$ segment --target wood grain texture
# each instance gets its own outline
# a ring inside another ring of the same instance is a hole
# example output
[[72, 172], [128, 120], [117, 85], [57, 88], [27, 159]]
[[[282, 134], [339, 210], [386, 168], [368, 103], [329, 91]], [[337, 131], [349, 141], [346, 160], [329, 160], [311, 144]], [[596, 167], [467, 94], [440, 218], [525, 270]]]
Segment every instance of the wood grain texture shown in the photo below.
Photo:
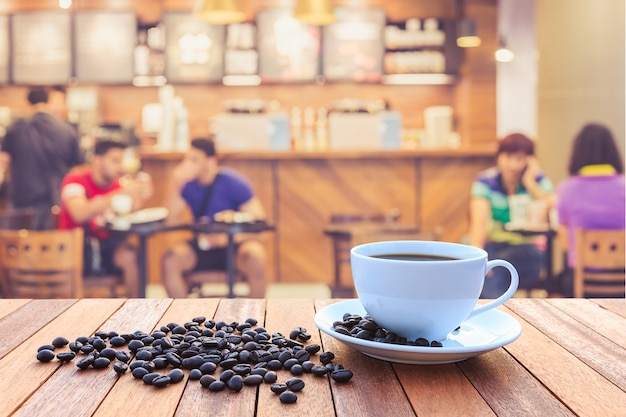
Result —
[[[621, 355], [618, 345], [614, 342], [599, 335], [592, 327], [588, 327], [563, 311], [553, 308], [546, 304], [536, 303], [537, 299], [530, 299], [522, 306], [517, 299], [512, 299], [507, 302], [507, 306], [524, 319], [533, 322], [533, 325], [596, 371], [626, 392], [626, 363]], [[621, 325], [614, 329], [615, 332], [622, 332], [625, 327], [623, 321]]]
[[499, 349], [459, 363], [458, 366], [497, 415], [526, 417], [531, 416], [574, 416], [574, 414], [556, 398], [551, 395], [525, 368], [503, 350]]
[[454, 415], [468, 417], [472, 416], [483, 417], [495, 415], [489, 406], [455, 364], [437, 365], [418, 365], [392, 364], [398, 378], [401, 382], [417, 415], [422, 416], [437, 416], [446, 417]]
[[[0, 416], [10, 415], [22, 403], [27, 402], [15, 415], [31, 416], [39, 415], [65, 415], [65, 409], [59, 409], [58, 404], [64, 404], [68, 394], [63, 380], [48, 392], [39, 386], [56, 379], [57, 375], [71, 373], [78, 367], [70, 365], [60, 367], [58, 360], [44, 365], [36, 360], [37, 347], [50, 343], [56, 336], [64, 336], [70, 339], [83, 335], [90, 335], [122, 304], [124, 300], [112, 299], [102, 300], [90, 299], [77, 302], [65, 300], [65, 306], [62, 301], [45, 300], [29, 303], [25, 308], [37, 310], [39, 302], [44, 307], [40, 311], [48, 311], [53, 318], [50, 322], [43, 315], [40, 319], [44, 322], [42, 327], [30, 327], [30, 336], [0, 360], [0, 367], [3, 371], [0, 380], [0, 390], [2, 397], [0, 404]], [[44, 403], [55, 409], [49, 413], [41, 410]], [[63, 314], [59, 314], [69, 305], [73, 306]], [[30, 313], [23, 310], [22, 313], [28, 317]], [[18, 318], [14, 322], [28, 322]], [[38, 398], [44, 401], [37, 405]], [[58, 403], [52, 400], [58, 396]], [[81, 378], [77, 378], [74, 382], [80, 382]], [[78, 391], [74, 395], [81, 396]]]
[[[176, 416], [196, 416], [205, 414], [208, 410], [211, 416], [230, 416], [234, 417], [247, 416], [253, 416], [255, 412], [258, 387], [245, 387], [239, 392], [235, 392], [227, 388], [220, 392], [211, 392], [200, 385], [198, 381], [189, 381], [176, 411]], [[244, 300], [222, 299], [213, 318], [218, 321], [222, 320], [229, 324], [234, 321], [241, 323], [251, 317], [260, 320], [258, 325], [262, 326], [265, 309], [265, 300]], [[222, 372], [219, 367], [215, 374], [216, 378]]]
[[400, 222], [410, 224], [416, 222], [416, 180], [413, 160], [409, 159], [381, 160], [377, 159], [359, 160], [320, 160], [282, 161], [278, 167], [278, 210], [280, 222], [279, 250], [280, 256], [280, 280], [284, 282], [323, 282], [330, 283], [332, 278], [332, 258], [331, 241], [323, 235], [324, 226], [328, 223], [332, 213], [342, 213], [385, 212], [397, 207], [401, 213]]
[[0, 320], [14, 311], [18, 309], [31, 301], [28, 299], [7, 299], [0, 307]]
[[[288, 405], [281, 403], [277, 395], [270, 391], [268, 384], [262, 385], [259, 391], [257, 413], [257, 417], [287, 416], [300, 417], [310, 416], [315, 417], [332, 415], [334, 411], [332, 405], [332, 397], [328, 377], [317, 377], [312, 374], [305, 374], [297, 377], [304, 381], [306, 385], [303, 391], [297, 393], [298, 399], [296, 404]], [[315, 311], [312, 299], [278, 299], [268, 303], [265, 326], [271, 332], [278, 331], [288, 337], [291, 330], [297, 327], [304, 327], [312, 337], [305, 345], [317, 344], [321, 346], [321, 340], [320, 335], [313, 321]], [[281, 369], [278, 373], [278, 382], [283, 383], [294, 376], [289, 372]], [[311, 357], [311, 361], [319, 365], [319, 354]]]
[[[54, 373], [24, 404], [14, 415], [21, 416], [45, 415], [50, 416], [92, 416], [111, 389], [119, 379], [116, 373], [110, 368], [98, 370], [91, 368], [83, 371], [73, 364], [59, 367]], [[139, 330], [146, 332], [151, 330], [171, 303], [171, 299], [152, 300], [138, 299], [129, 299], [118, 309], [113, 308], [115, 304], [92, 305], [90, 309], [96, 311], [82, 311], [86, 315], [92, 315], [100, 319], [97, 323], [93, 323], [91, 327], [77, 334], [73, 328], [65, 333], [69, 339], [84, 335], [92, 335], [96, 330], [115, 331], [121, 334], [133, 332]], [[68, 318], [64, 318], [63, 322], [66, 326], [70, 323], [79, 323], [82, 319], [77, 317], [73, 322]], [[98, 300], [101, 304], [104, 300]], [[73, 308], [70, 312], [75, 313]]]
[[624, 304], [622, 299], [593, 299], [592, 301], [606, 309], [611, 311], [625, 318], [626, 318], [626, 306]]
[[[149, 414], [155, 417], [161, 416], [165, 417], [174, 415], [179, 403], [180, 398], [187, 384], [199, 384], [198, 381], [187, 381], [187, 377], [180, 383], [171, 385], [163, 389], [147, 386], [140, 380], [134, 378], [128, 373], [119, 378], [105, 399], [100, 405], [94, 415], [99, 417], [129, 415], [141, 415], [145, 413], [147, 404], [158, 404], [158, 407], [151, 407]], [[142, 330], [149, 333], [153, 329], [172, 322], [182, 325], [194, 318], [202, 315], [212, 317], [218, 305], [218, 299], [190, 299], [188, 300], [174, 300], [162, 316], [158, 317], [154, 325]], [[158, 372], [165, 375], [172, 368], [168, 368]], [[126, 398], [134, 399], [129, 402]]]
[[[335, 355], [334, 363], [341, 364], [355, 373], [350, 382], [345, 384], [338, 384], [331, 381], [331, 387], [335, 405], [335, 410], [338, 417], [359, 416], [363, 417], [374, 416], [414, 416], [415, 414], [408, 401], [405, 393], [392, 368], [391, 363], [375, 359], [365, 355], [347, 346], [328, 335], [321, 333], [324, 351], [332, 351]], [[324, 300], [316, 300], [316, 310], [318, 311], [329, 303]]]
[[420, 180], [419, 197], [420, 223], [424, 230], [432, 230], [439, 225], [442, 229], [442, 241], [460, 242], [469, 231], [469, 204], [471, 187], [479, 172], [494, 165], [494, 158], [490, 157], [485, 158], [445, 159], [421, 159], [419, 165], [419, 176]]
[[[578, 415], [623, 416], [623, 405], [626, 398], [626, 393], [588, 366], [583, 363], [560, 345], [558, 340], [553, 340], [511, 310], [506, 311], [522, 324], [522, 334], [518, 340], [503, 348], [522, 364], [558, 398], [566, 403]], [[537, 350], [537, 345], [542, 346], [541, 351]], [[577, 307], [582, 303], [576, 303]]]
[[[69, 300], [56, 300], [52, 302], [43, 302], [40, 300], [34, 300], [0, 319], [0, 359], [38, 330], [42, 328], [51, 321], [72, 305], [77, 300]], [[41, 344], [50, 344], [54, 337], [49, 340]], [[12, 302], [11, 305], [15, 306], [18, 303]]]
[[589, 299], [582, 302], [570, 298], [554, 299], [549, 299], [548, 302], [557, 308], [565, 312], [577, 320], [606, 338], [607, 338], [626, 349], [626, 320], [617, 314], [603, 308]]

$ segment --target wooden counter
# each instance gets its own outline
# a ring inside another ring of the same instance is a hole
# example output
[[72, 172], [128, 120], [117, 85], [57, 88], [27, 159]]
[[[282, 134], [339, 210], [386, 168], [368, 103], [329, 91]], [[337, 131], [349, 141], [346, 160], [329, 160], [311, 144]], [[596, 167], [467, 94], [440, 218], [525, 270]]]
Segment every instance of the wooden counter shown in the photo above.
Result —
[[[260, 152], [220, 154], [221, 164], [239, 171], [248, 178], [265, 207], [269, 222], [276, 225], [276, 231], [261, 236], [269, 252], [268, 282], [332, 282], [332, 253], [330, 239], [324, 236], [323, 230], [331, 214], [339, 212], [355, 213], [385, 211], [395, 208], [401, 211], [400, 222], [404, 224], [418, 224], [424, 230], [431, 230], [439, 226], [443, 228], [442, 240], [457, 242], [467, 233], [469, 196], [471, 184], [478, 172], [495, 164], [495, 147], [486, 147], [478, 149], [335, 152]], [[183, 156], [181, 152], [164, 153], [145, 151], [142, 155], [144, 169], [152, 175], [156, 185], [156, 192], [149, 204], [155, 206], [166, 204], [170, 172]], [[175, 242], [188, 238], [186, 234], [174, 234], [155, 237], [149, 244], [149, 282], [160, 282], [159, 259], [164, 250]]]

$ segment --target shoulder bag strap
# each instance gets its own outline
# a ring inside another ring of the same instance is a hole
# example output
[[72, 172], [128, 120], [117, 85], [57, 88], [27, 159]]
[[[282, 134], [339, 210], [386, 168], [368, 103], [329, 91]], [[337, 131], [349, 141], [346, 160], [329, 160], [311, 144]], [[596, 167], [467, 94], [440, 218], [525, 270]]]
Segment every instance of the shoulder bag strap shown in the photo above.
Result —
[[208, 185], [206, 189], [199, 207], [197, 212], [195, 214], [196, 220], [197, 220], [204, 216], [205, 212], [209, 206], [213, 193], [215, 185], [219, 177], [219, 172], [215, 177], [212, 183]]

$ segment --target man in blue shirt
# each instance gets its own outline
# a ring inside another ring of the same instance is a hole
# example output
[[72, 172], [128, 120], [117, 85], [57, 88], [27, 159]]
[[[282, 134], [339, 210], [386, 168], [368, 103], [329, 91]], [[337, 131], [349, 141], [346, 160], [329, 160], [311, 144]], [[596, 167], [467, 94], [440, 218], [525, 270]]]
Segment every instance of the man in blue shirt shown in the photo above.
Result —
[[[191, 147], [184, 159], [174, 170], [173, 180], [174, 188], [169, 200], [168, 223], [172, 224], [181, 220], [185, 211], [189, 208], [196, 222], [204, 218], [212, 221], [217, 216], [227, 217], [236, 211], [250, 214], [256, 220], [265, 218], [264, 210], [260, 201], [254, 194], [248, 182], [237, 172], [219, 167], [213, 140], [202, 138], [191, 140]], [[170, 297], [183, 298], [187, 296], [188, 290], [185, 274], [196, 271], [227, 270], [227, 235], [212, 235], [199, 235], [191, 241], [175, 246], [165, 253], [162, 263], [164, 284]], [[236, 269], [246, 278], [250, 288], [250, 298], [263, 298], [265, 294], [265, 250], [262, 244], [253, 240], [244, 240], [237, 243]]]

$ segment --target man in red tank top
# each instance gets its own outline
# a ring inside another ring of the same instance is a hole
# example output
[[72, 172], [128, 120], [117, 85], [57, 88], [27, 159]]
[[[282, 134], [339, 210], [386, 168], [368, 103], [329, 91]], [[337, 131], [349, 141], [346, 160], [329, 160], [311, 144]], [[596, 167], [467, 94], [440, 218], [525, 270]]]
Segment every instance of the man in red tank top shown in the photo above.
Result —
[[146, 184], [135, 180], [126, 181], [123, 187], [119, 183], [123, 174], [122, 163], [125, 145], [119, 142], [104, 140], [96, 143], [92, 160], [88, 168], [71, 172], [64, 178], [61, 189], [61, 208], [59, 222], [59, 229], [70, 229], [84, 226], [86, 239], [84, 262], [84, 275], [123, 273], [130, 298], [139, 296], [138, 268], [135, 249], [122, 238], [110, 236], [103, 228], [106, 222], [106, 216], [111, 210], [111, 200], [114, 195], [123, 193], [131, 196], [133, 203], [133, 209], [138, 209], [142, 202]]

